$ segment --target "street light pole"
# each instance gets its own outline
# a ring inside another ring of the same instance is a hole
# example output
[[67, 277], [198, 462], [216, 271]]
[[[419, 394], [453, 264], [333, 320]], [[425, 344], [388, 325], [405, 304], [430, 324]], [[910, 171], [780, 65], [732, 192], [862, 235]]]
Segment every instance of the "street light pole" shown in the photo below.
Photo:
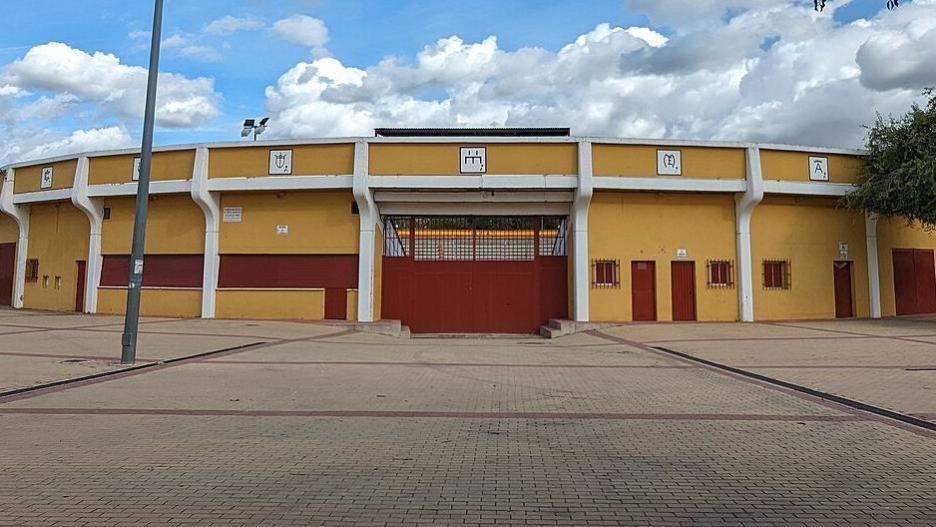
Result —
[[131, 364], [135, 362], [139, 319], [146, 227], [148, 211], [149, 185], [150, 181], [158, 73], [163, 7], [163, 0], [155, 0], [155, 4], [144, 121], [141, 152], [140, 169], [137, 192], [127, 298], [127, 304], [122, 341], [121, 364]]

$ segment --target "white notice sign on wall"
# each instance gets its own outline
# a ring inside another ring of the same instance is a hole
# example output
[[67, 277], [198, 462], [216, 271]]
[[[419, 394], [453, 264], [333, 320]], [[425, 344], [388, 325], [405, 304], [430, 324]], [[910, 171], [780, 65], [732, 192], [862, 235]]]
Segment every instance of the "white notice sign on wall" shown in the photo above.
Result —
[[826, 157], [811, 156], [809, 159], [809, 179], [812, 181], [829, 181], [829, 177], [828, 158]]
[[460, 173], [486, 173], [486, 147], [462, 147], [460, 150]]
[[44, 167], [41, 172], [40, 189], [50, 189], [53, 184], [53, 167]]
[[140, 176], [141, 162], [141, 158], [135, 157], [133, 162], [133, 167], [131, 177], [132, 181], [139, 181]]
[[242, 220], [242, 207], [223, 207], [223, 222], [228, 223], [240, 223]]
[[292, 150], [271, 150], [269, 160], [269, 175], [292, 175]]
[[288, 225], [277, 225], [276, 227], [276, 231], [277, 235], [284, 235], [288, 234]]
[[666, 175], [681, 176], [682, 172], [681, 168], [681, 151], [677, 150], [657, 150], [658, 166], [657, 175]]

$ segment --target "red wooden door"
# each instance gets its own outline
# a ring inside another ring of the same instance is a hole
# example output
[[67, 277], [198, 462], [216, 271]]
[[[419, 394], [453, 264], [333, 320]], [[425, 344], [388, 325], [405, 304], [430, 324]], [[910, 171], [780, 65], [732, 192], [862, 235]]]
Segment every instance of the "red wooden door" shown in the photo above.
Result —
[[893, 261], [893, 271], [896, 306], [896, 314], [901, 315], [912, 314], [916, 312], [916, 286], [913, 251], [904, 249], [895, 249], [892, 251]]
[[696, 321], [696, 305], [695, 272], [694, 262], [688, 261], [674, 261], [672, 265], [672, 313], [674, 321]]
[[892, 253], [893, 257], [894, 284], [897, 315], [932, 313], [936, 312], [936, 269], [934, 269], [934, 251], [925, 249], [894, 249]]
[[631, 263], [632, 301], [633, 321], [656, 321], [655, 261], [635, 261]]
[[85, 305], [86, 263], [85, 261], [77, 261], [76, 291], [75, 304], [75, 312], [84, 312]]
[[850, 318], [854, 317], [852, 290], [852, 262], [840, 261], [834, 263], [834, 284], [835, 306], [835, 314], [836, 318]]
[[0, 244], [0, 305], [7, 306], [12, 305], [12, 292], [13, 288], [16, 254], [16, 243]]
[[936, 268], [934, 268], [934, 251], [916, 249], [913, 251], [914, 259], [915, 283], [916, 287], [917, 313], [932, 313], [936, 312]]
[[347, 290], [343, 288], [325, 288], [325, 319], [332, 320], [347, 320]]

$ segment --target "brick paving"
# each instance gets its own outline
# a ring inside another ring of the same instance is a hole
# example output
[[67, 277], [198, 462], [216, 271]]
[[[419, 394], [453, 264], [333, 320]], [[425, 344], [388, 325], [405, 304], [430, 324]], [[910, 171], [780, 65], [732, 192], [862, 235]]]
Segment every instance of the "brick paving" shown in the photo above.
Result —
[[867, 320], [763, 323], [757, 324], [699, 324], [659, 326], [625, 326], [608, 329], [606, 333], [647, 345], [662, 347], [723, 364], [936, 422], [936, 336], [936, 318], [917, 317], [871, 321]]
[[[532, 338], [399, 340], [314, 326], [181, 321], [158, 325], [171, 331], [267, 338], [266, 343], [213, 357], [191, 359], [0, 401], [0, 525], [456, 525], [936, 525], [936, 434], [722, 373], [596, 335], [577, 335], [553, 341]], [[669, 338], [686, 337], [693, 326], [670, 325]], [[766, 334], [785, 338], [797, 328], [765, 328]], [[86, 331], [75, 339], [120, 338]], [[734, 334], [750, 331], [726, 324]]]

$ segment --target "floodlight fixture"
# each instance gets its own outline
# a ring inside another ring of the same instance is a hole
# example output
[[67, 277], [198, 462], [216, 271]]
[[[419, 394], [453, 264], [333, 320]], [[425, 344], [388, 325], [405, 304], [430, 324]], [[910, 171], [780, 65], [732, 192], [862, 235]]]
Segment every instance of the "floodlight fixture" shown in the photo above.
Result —
[[264, 117], [257, 122], [257, 119], [245, 119], [243, 128], [241, 133], [241, 137], [247, 137], [253, 133], [254, 141], [257, 141], [258, 136], [265, 132], [270, 117]]

